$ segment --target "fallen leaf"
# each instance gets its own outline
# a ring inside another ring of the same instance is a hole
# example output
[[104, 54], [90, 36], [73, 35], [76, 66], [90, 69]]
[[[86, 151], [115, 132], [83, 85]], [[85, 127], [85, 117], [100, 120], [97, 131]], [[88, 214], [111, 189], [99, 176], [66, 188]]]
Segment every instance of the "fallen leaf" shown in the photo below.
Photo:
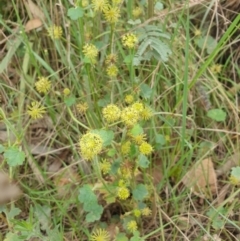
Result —
[[208, 158], [196, 163], [186, 174], [183, 178], [182, 181], [184, 185], [192, 190], [194, 194], [201, 197], [201, 198], [206, 197], [208, 198], [217, 193], [217, 181], [216, 174], [211, 158]]
[[32, 30], [36, 29], [42, 26], [43, 24], [42, 22], [39, 18], [35, 18], [30, 20], [26, 23], [25, 27], [25, 31], [28, 32]]
[[4, 204], [10, 201], [12, 201], [18, 198], [22, 193], [19, 187], [15, 184], [10, 182], [10, 180], [7, 174], [3, 172], [0, 172], [0, 204]]
[[30, 0], [25, 0], [24, 2], [26, 7], [31, 13], [33, 17], [34, 18], [38, 18], [42, 20], [44, 20], [45, 16], [44, 14], [38, 6]]

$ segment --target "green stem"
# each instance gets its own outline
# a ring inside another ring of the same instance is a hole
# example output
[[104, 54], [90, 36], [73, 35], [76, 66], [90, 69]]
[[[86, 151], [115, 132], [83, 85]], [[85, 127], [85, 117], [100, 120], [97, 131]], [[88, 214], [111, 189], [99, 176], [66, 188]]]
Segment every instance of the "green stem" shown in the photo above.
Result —
[[148, 0], [148, 19], [152, 18], [154, 14], [154, 0]]

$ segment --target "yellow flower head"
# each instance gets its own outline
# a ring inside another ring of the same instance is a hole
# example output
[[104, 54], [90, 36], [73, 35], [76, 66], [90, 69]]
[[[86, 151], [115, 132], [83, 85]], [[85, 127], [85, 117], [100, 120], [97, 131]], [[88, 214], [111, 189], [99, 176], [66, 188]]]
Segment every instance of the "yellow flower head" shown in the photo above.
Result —
[[240, 185], [240, 178], [234, 177], [236, 176], [231, 175], [229, 179], [229, 182], [233, 185]]
[[71, 92], [69, 88], [64, 88], [63, 92], [64, 96], [68, 96]]
[[132, 104], [134, 101], [134, 96], [132, 95], [126, 95], [124, 100], [126, 100], [124, 101], [128, 104]]
[[144, 107], [144, 108], [141, 112], [140, 114], [141, 118], [141, 119], [145, 120], [149, 120], [153, 115], [153, 111], [148, 107]]
[[138, 112], [140, 115], [141, 113], [144, 109], [144, 105], [140, 102], [136, 102], [132, 104], [132, 108]]
[[117, 7], [110, 7], [106, 10], [104, 10], [104, 14], [106, 21], [112, 24], [116, 23], [118, 20], [120, 16], [120, 9]]
[[151, 145], [144, 141], [145, 142], [141, 142], [143, 143], [139, 146], [139, 151], [144, 155], [148, 155], [152, 153], [153, 149]]
[[119, 187], [117, 192], [117, 196], [120, 198], [118, 199], [125, 200], [130, 196], [130, 192], [128, 188], [124, 187]]
[[98, 54], [98, 50], [96, 46], [92, 44], [85, 44], [83, 48], [83, 52], [86, 58], [87, 56], [88, 60], [89, 58], [90, 60], [93, 64], [96, 63], [97, 56]]
[[201, 36], [202, 33], [200, 29], [196, 29], [194, 32], [194, 34], [196, 37]]
[[114, 64], [112, 65], [116, 64], [118, 56], [116, 54], [112, 53], [108, 55], [107, 54], [105, 62], [107, 65], [112, 64]]
[[131, 126], [132, 126], [138, 122], [140, 118], [139, 112], [130, 106], [131, 107], [127, 107], [122, 110], [121, 118], [124, 124], [130, 127]]
[[101, 229], [98, 229], [91, 234], [90, 241], [108, 241], [110, 240], [110, 236], [109, 232], [105, 230], [100, 228]]
[[92, 0], [93, 9], [95, 12], [100, 11], [102, 12], [108, 9], [109, 7], [110, 6], [108, 1], [106, 0]]
[[142, 13], [142, 9], [140, 7], [136, 7], [138, 8], [133, 9], [132, 14], [134, 18], [138, 18]]
[[101, 152], [103, 147], [103, 141], [101, 137], [97, 134], [92, 133], [88, 133], [84, 135], [83, 135], [80, 140], [79, 143], [80, 148], [80, 152], [83, 158], [87, 159], [85, 160], [90, 160], [94, 158], [94, 156], [95, 156]]
[[112, 77], [116, 77], [118, 73], [118, 69], [117, 66], [112, 64], [113, 65], [108, 66], [106, 72], [107, 70], [107, 75], [111, 78]]
[[215, 64], [211, 66], [210, 69], [211, 70], [213, 74], [219, 74], [221, 71], [223, 66], [219, 64]]
[[50, 27], [46, 30], [48, 30], [48, 34], [51, 38], [51, 39], [55, 40], [53, 39], [60, 39], [62, 36], [63, 32], [61, 26], [58, 26], [54, 25]]
[[131, 139], [134, 140], [132, 141], [138, 145], [141, 145], [146, 139], [146, 134], [140, 134], [135, 136], [131, 135]]
[[123, 46], [124, 46], [131, 49], [132, 48], [134, 48], [138, 41], [137, 36], [135, 34], [129, 33], [125, 35], [122, 37], [122, 42]]
[[121, 153], [124, 155], [128, 155], [130, 153], [131, 147], [131, 142], [129, 141], [124, 142], [121, 146]]
[[133, 212], [134, 216], [138, 218], [139, 217], [141, 216], [141, 210], [137, 209], [134, 209]]
[[88, 104], [86, 102], [84, 103], [80, 103], [76, 105], [77, 112], [81, 114], [85, 114], [88, 108]]
[[100, 170], [101, 170], [103, 174], [108, 174], [111, 169], [111, 163], [107, 160], [105, 159], [101, 161], [99, 165], [100, 165]]
[[35, 84], [36, 89], [38, 92], [39, 93], [45, 94], [50, 90], [51, 86], [51, 82], [45, 77], [39, 77], [37, 82]]
[[137, 230], [138, 226], [137, 228], [137, 225], [136, 221], [133, 220], [127, 223], [127, 227], [128, 231], [130, 231], [132, 233]]
[[118, 120], [119, 120], [121, 113], [120, 109], [115, 105], [114, 104], [111, 104], [107, 105], [104, 109], [103, 107], [103, 111], [102, 111], [104, 119], [109, 123], [112, 123]]
[[149, 207], [146, 207], [142, 209], [141, 212], [143, 216], [150, 216], [152, 212]]
[[84, 8], [88, 6], [89, 4], [88, 0], [82, 0], [82, 7]]
[[27, 112], [33, 120], [34, 119], [39, 119], [43, 117], [43, 113], [44, 115], [46, 111], [45, 112], [45, 107], [42, 107], [40, 102], [32, 102], [30, 107], [29, 105], [28, 108]]
[[112, 3], [114, 6], [119, 4], [123, 1], [121, 0], [112, 0]]

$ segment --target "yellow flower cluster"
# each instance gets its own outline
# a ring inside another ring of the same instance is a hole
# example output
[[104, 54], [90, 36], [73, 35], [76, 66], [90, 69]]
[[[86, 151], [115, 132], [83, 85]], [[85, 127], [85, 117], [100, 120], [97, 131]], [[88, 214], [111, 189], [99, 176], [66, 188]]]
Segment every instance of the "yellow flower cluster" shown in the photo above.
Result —
[[147, 142], [143, 141], [141, 145], [139, 147], [139, 151], [144, 155], [148, 155], [152, 153], [153, 149], [153, 147], [149, 144]]
[[49, 78], [43, 77], [39, 77], [37, 82], [35, 84], [36, 89], [38, 92], [39, 93], [45, 94], [49, 91], [51, 87], [51, 82], [47, 79]]
[[234, 177], [236, 176], [231, 175], [229, 179], [229, 182], [233, 185], [240, 185], [240, 178]]
[[45, 107], [41, 106], [41, 103], [39, 102], [32, 102], [30, 107], [29, 105], [28, 108], [27, 112], [33, 120], [34, 119], [39, 119], [43, 117], [43, 113], [44, 115], [46, 111], [45, 112]]
[[130, 153], [131, 147], [131, 142], [129, 141], [124, 142], [121, 146], [121, 153], [124, 155], [128, 155]]
[[140, 217], [142, 213], [141, 214], [141, 210], [137, 209], [134, 209], [133, 212], [134, 216], [138, 218], [139, 217]]
[[68, 96], [69, 96], [69, 95], [71, 92], [72, 91], [68, 88], [64, 88], [63, 93], [65, 97]]
[[134, 101], [134, 96], [132, 95], [126, 95], [124, 100], [126, 100], [124, 101], [128, 104], [132, 104]]
[[83, 103], [78, 103], [76, 106], [77, 112], [81, 114], [85, 114], [88, 108], [88, 104], [85, 102]]
[[120, 16], [120, 9], [117, 7], [110, 7], [106, 10], [104, 10], [104, 16], [107, 22], [111, 23], [112, 24], [116, 23], [118, 20]]
[[61, 38], [63, 33], [61, 26], [58, 26], [54, 25], [52, 26], [47, 29], [48, 33], [48, 35], [52, 38], [50, 39], [56, 40]]
[[133, 9], [132, 14], [134, 18], [138, 18], [142, 13], [142, 9], [140, 7], [136, 7], [138, 8]]
[[112, 77], [116, 77], [118, 73], [118, 69], [116, 65], [112, 64], [108, 66], [106, 72], [107, 70], [107, 75], [111, 78]]
[[86, 58], [88, 58], [91, 62], [91, 63], [95, 64], [97, 59], [98, 54], [98, 50], [96, 46], [92, 44], [85, 44], [83, 47], [83, 52]]
[[103, 141], [101, 137], [97, 134], [92, 133], [88, 133], [84, 135], [83, 135], [80, 140], [79, 142], [80, 150], [82, 157], [86, 159], [87, 160], [92, 160], [94, 157], [95, 156], [101, 152], [103, 147]]
[[116, 54], [112, 53], [110, 53], [110, 54], [106, 56], [105, 64], [106, 63], [108, 65], [112, 64], [116, 64], [118, 57]]
[[131, 135], [131, 139], [134, 140], [132, 141], [138, 145], [141, 145], [146, 139], [146, 134], [140, 134], [135, 136]]
[[110, 236], [109, 232], [103, 229], [99, 228], [100, 229], [96, 229], [96, 231], [95, 231], [91, 234], [90, 241], [108, 241], [110, 240]]
[[131, 49], [135, 47], [138, 41], [137, 36], [135, 34], [129, 33], [127, 34], [125, 34], [122, 38], [122, 42], [123, 46], [127, 47], [127, 48]]
[[107, 160], [105, 159], [101, 161], [99, 165], [100, 165], [100, 170], [101, 170], [103, 174], [108, 174], [111, 169], [111, 163]]
[[122, 110], [121, 116], [121, 119], [125, 125], [129, 126], [133, 126], [135, 124], [140, 120], [140, 116], [138, 111], [131, 106], [127, 107]]
[[92, 3], [93, 9], [95, 12], [99, 11], [103, 12], [107, 10], [109, 7], [110, 6], [108, 0], [92, 0]]
[[118, 120], [119, 120], [120, 116], [121, 116], [121, 112], [119, 108], [115, 105], [114, 104], [110, 104], [104, 108], [102, 112], [103, 114], [104, 119], [109, 123], [112, 123]]
[[149, 207], [146, 207], [142, 209], [141, 212], [143, 216], [149, 216], [153, 213], [152, 212]]
[[119, 187], [117, 192], [117, 196], [120, 198], [118, 199], [125, 200], [130, 196], [130, 192], [128, 188], [126, 187]]
[[219, 74], [221, 71], [223, 66], [219, 64], [215, 64], [211, 66], [210, 69], [211, 70], [213, 74]]
[[138, 227], [136, 221], [132, 220], [133, 221], [129, 221], [127, 224], [127, 229], [132, 233], [137, 230]]

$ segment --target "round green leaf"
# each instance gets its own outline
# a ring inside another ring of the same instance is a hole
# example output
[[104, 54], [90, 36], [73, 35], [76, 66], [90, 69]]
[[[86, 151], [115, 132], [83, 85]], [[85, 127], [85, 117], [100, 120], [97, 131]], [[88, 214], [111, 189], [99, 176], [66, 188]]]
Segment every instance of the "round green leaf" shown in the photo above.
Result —
[[207, 114], [208, 117], [218, 122], [222, 122], [225, 121], [226, 117], [226, 112], [222, 111], [224, 110], [218, 109], [211, 109], [213, 110], [209, 110]]

